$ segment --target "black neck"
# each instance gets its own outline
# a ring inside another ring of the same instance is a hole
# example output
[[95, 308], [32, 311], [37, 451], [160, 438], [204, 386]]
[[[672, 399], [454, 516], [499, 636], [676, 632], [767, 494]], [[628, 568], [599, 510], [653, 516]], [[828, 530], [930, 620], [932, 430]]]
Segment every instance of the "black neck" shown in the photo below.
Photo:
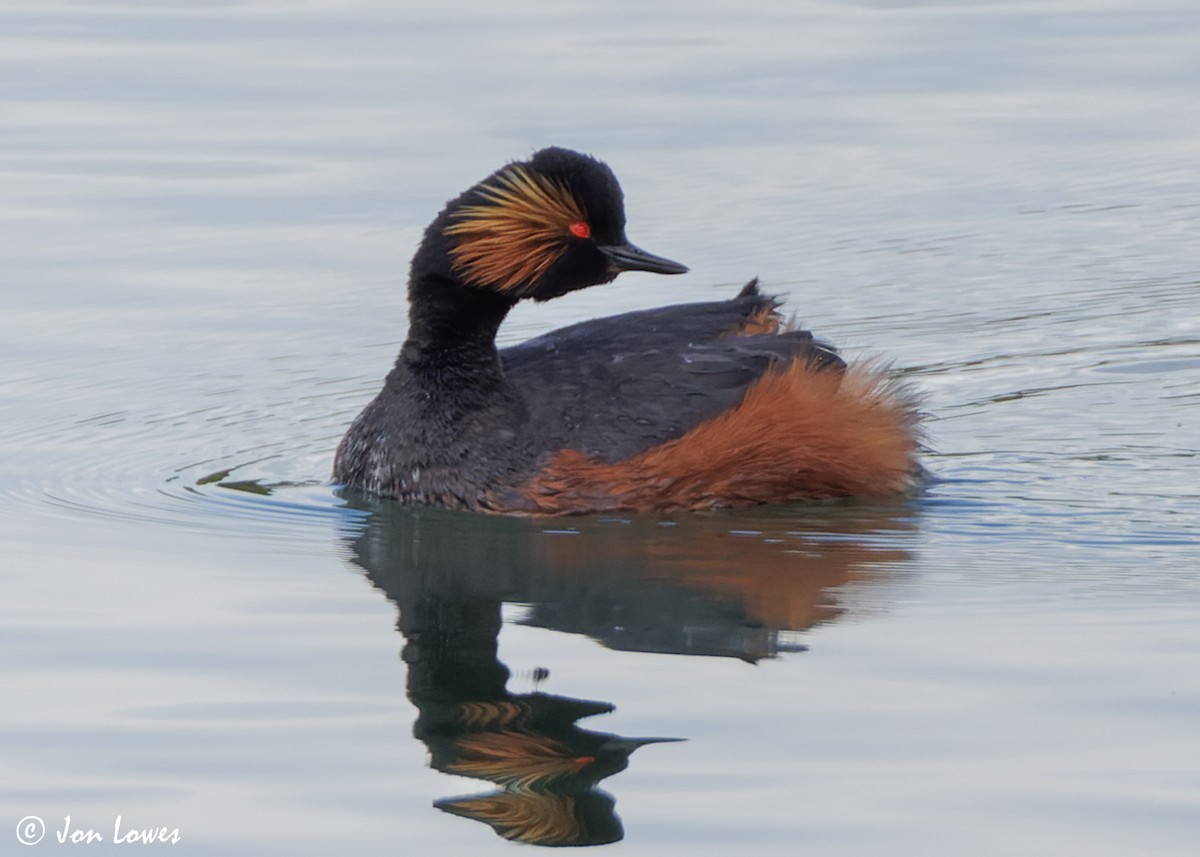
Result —
[[496, 332], [517, 299], [487, 289], [471, 287], [446, 277], [435, 275], [426, 275], [412, 280], [409, 289], [409, 332], [401, 353], [403, 359], [413, 369], [445, 367], [451, 365], [465, 369], [490, 367], [499, 372], [499, 359], [495, 344]]

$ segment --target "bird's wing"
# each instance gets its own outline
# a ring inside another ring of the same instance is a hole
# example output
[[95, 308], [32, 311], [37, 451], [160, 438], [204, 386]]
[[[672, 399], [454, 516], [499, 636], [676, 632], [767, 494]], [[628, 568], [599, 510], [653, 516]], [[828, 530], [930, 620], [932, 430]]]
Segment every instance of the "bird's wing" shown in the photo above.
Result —
[[760, 294], [752, 281], [737, 297], [725, 301], [679, 305], [603, 318], [563, 328], [501, 351], [505, 375], [529, 408], [526, 439], [545, 452], [570, 448], [605, 461], [620, 460], [681, 435], [741, 401], [746, 390], [776, 362], [809, 361], [838, 371], [845, 366], [832, 348], [815, 340], [809, 331], [780, 329], [776, 298]]

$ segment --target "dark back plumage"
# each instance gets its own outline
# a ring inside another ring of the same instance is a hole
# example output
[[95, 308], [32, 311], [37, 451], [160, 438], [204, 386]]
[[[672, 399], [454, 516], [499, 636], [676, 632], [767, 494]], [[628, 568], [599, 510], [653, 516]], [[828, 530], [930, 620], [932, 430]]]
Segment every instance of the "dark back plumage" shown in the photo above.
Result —
[[809, 331], [795, 330], [745, 335], [740, 331], [769, 315], [778, 326], [777, 299], [760, 293], [754, 280], [735, 298], [724, 301], [678, 305], [602, 318], [562, 328], [500, 351], [505, 374], [514, 388], [521, 391], [529, 407], [529, 429], [542, 449], [575, 449], [603, 461], [616, 461], [681, 435], [698, 424], [738, 404], [749, 387], [777, 363], [799, 360], [835, 371], [845, 366], [831, 347], [817, 341]]

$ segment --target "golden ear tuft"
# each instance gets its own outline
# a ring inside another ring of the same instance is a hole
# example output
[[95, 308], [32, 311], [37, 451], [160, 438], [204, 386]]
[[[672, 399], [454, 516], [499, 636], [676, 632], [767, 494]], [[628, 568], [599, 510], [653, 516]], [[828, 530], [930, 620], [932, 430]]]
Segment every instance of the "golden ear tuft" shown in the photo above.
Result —
[[573, 224], [586, 222], [586, 213], [578, 199], [561, 183], [514, 164], [501, 172], [491, 184], [483, 185], [478, 192], [484, 202], [459, 208], [450, 216], [456, 221], [445, 229], [445, 234], [453, 239], [450, 251], [453, 269], [472, 285], [495, 288], [500, 291], [522, 295], [565, 252]]

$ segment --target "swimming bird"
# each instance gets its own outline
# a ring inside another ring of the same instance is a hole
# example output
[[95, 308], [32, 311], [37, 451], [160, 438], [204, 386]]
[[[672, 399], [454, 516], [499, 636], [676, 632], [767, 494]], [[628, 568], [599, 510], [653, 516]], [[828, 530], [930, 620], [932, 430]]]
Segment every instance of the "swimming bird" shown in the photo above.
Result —
[[910, 492], [919, 482], [916, 397], [876, 363], [848, 366], [832, 347], [783, 321], [778, 298], [762, 293], [754, 279], [731, 299], [675, 305], [584, 321], [500, 350], [494, 340], [503, 319], [519, 300], [543, 301], [610, 281], [624, 271], [685, 274], [686, 266], [636, 247], [627, 239], [623, 192], [611, 169], [590, 156], [554, 146], [502, 167], [448, 203], [427, 229], [410, 267], [408, 335], [382, 389], [351, 425], [336, 453], [333, 478], [347, 489], [415, 504], [514, 514], [680, 511], [853, 497], [888, 497]]

